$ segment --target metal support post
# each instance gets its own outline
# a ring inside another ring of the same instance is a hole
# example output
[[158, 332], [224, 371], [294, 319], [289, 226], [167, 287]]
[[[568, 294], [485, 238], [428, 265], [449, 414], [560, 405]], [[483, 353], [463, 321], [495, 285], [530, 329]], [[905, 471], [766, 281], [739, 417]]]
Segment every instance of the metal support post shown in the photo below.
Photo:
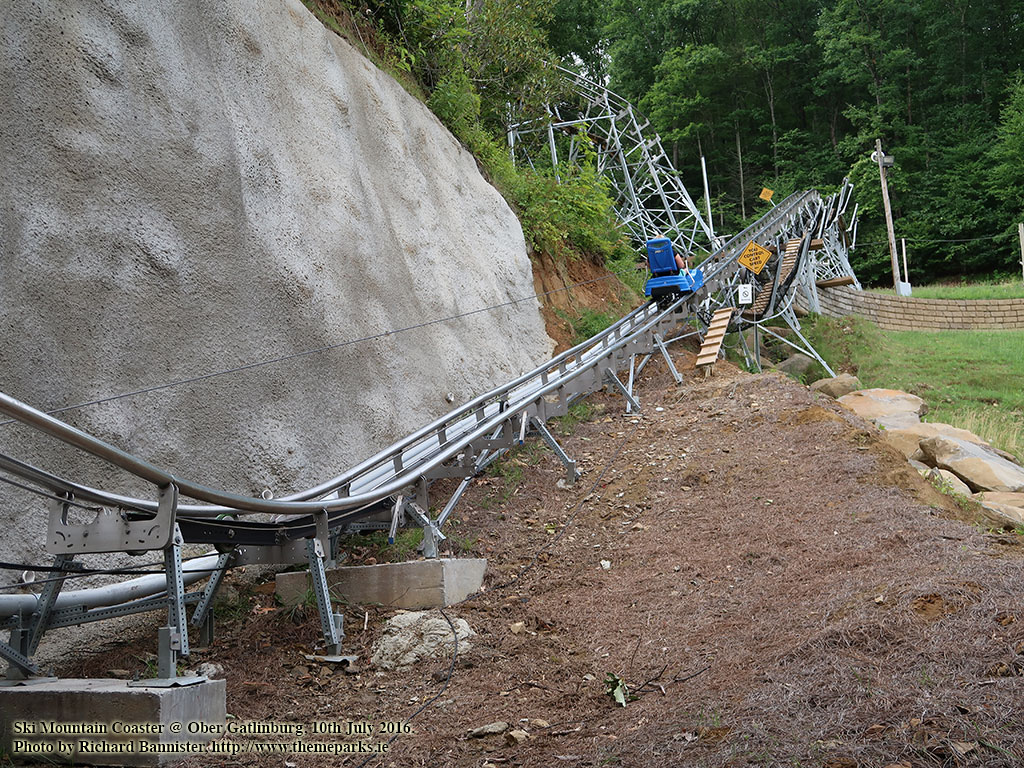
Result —
[[629, 404], [637, 411], [641, 410], [640, 402], [626, 389], [613, 370], [608, 368], [605, 375], [609, 383], [610, 383], [623, 394]]
[[545, 443], [551, 448], [566, 469], [567, 474], [566, 479], [567, 484], [573, 484], [581, 476], [577, 470], [577, 463], [568, 456], [543, 422], [536, 418], [530, 419], [533, 426], [540, 434]]
[[210, 645], [213, 640], [214, 621], [213, 600], [225, 573], [230, 563], [234, 558], [234, 552], [228, 552], [220, 555], [205, 587], [199, 602], [192, 615], [191, 624], [200, 630], [199, 645], [206, 646]]
[[425, 558], [432, 559], [438, 557], [438, 543], [447, 539], [439, 529], [436, 523], [430, 519], [428, 511], [415, 502], [409, 501], [407, 508], [423, 529], [423, 539], [420, 546], [420, 550]]
[[39, 668], [31, 661], [28, 655], [29, 631], [21, 627], [20, 624], [11, 629], [9, 643], [0, 642], [0, 657], [8, 662], [6, 681], [0, 682], [0, 685], [13, 685], [20, 684], [31, 676], [38, 676], [40, 672]]
[[[635, 365], [636, 354], [630, 356], [629, 374], [628, 378], [627, 387], [628, 392], [632, 395], [634, 387]], [[630, 413], [632, 410], [631, 404], [627, 401], [626, 409], [626, 413]]]
[[30, 657], [35, 653], [48, 626], [55, 602], [62, 588], [68, 572], [72, 568], [73, 560], [73, 555], [57, 555], [54, 560], [54, 568], [59, 570], [60, 575], [47, 583], [37, 601], [37, 608], [32, 616], [29, 628], [29, 637], [27, 655]]
[[325, 654], [338, 657], [341, 653], [341, 644], [344, 637], [343, 626], [343, 615], [333, 613], [326, 576], [324, 564], [324, 553], [318, 538], [312, 538], [307, 541], [307, 556], [309, 564], [309, 572], [313, 590], [316, 598], [322, 633], [326, 647]]
[[662, 354], [677, 384], [682, 384], [682, 377], [675, 366], [660, 334], [654, 334], [653, 338], [655, 342]]
[[144, 679], [128, 682], [128, 686], [147, 687], [167, 687], [189, 685], [205, 681], [204, 676], [178, 676], [177, 665], [180, 658], [187, 658], [190, 654], [181, 550], [183, 539], [179, 527], [175, 522], [170, 545], [164, 551], [168, 621], [167, 625], [158, 629], [157, 677], [153, 679]]

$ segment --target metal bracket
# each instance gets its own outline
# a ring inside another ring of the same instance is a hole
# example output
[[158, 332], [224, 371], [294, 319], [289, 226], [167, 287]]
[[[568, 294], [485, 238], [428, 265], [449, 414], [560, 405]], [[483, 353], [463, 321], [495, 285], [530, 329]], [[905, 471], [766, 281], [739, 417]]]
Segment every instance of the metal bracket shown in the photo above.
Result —
[[124, 510], [101, 508], [92, 522], [83, 524], [69, 522], [70, 504], [65, 502], [74, 500], [68, 493], [66, 501], [52, 501], [48, 503], [49, 517], [46, 549], [51, 554], [69, 554], [123, 552], [134, 553], [166, 548], [170, 544], [174, 531], [175, 514], [177, 503], [177, 487], [172, 483], [159, 489], [158, 511], [151, 519], [129, 520]]
[[568, 456], [543, 422], [534, 417], [531, 420], [532, 425], [540, 434], [545, 443], [550, 447], [565, 467], [566, 469], [566, 481], [569, 485], [574, 483], [579, 479], [580, 474], [577, 470], [577, 463]]

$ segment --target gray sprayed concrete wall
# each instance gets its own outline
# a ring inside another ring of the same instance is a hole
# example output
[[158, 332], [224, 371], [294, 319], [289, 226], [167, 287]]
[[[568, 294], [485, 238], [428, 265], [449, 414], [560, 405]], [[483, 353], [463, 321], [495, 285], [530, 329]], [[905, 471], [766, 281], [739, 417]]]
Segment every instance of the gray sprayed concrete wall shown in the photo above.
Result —
[[[854, 315], [864, 318], [887, 330], [958, 330], [981, 329], [1024, 329], [1024, 299], [976, 300], [953, 300], [913, 298], [858, 290], [851, 286], [818, 289], [819, 302], [822, 314], [835, 317]], [[798, 304], [803, 297], [798, 295]], [[801, 303], [806, 307], [806, 300]]]
[[[0, 2], [0, 389], [37, 407], [51, 409], [333, 345], [333, 350], [68, 411], [61, 418], [189, 479], [249, 495], [303, 489], [332, 476], [450, 408], [447, 393], [462, 401], [543, 361], [551, 349], [535, 299], [385, 337], [379, 334], [533, 295], [532, 272], [520, 225], [503, 199], [481, 176], [473, 159], [426, 108], [313, 17], [298, 0], [204, 0], [134, 4], [97, 0]], [[47, 469], [129, 492], [147, 489], [9, 424], [0, 426], [0, 449]], [[0, 485], [1, 559], [44, 563], [45, 516], [42, 501]]]

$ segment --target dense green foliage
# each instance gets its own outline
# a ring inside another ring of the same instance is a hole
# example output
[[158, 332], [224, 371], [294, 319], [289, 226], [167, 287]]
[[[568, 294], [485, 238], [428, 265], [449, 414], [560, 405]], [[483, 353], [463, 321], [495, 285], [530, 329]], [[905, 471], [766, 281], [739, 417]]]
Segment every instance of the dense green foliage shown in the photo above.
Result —
[[341, 33], [350, 27], [366, 50], [427, 104], [461, 142], [474, 154], [491, 180], [517, 210], [530, 249], [546, 252], [558, 259], [585, 257], [616, 270], [631, 267], [635, 256], [618, 229], [606, 184], [589, 165], [563, 168], [558, 180], [550, 170], [514, 167], [504, 143], [510, 105], [520, 118], [544, 114], [548, 103], [555, 103], [563, 96], [564, 80], [550, 64], [558, 58], [546, 45], [549, 26], [554, 22], [553, 0], [488, 0], [467, 4], [438, 0], [306, 0], [311, 9], [327, 24]]
[[613, 88], [640, 105], [652, 119], [692, 187], [698, 186], [700, 153], [707, 155], [719, 230], [734, 230], [765, 206], [755, 199], [762, 185], [784, 194], [797, 188], [834, 186], [847, 174], [856, 183], [862, 223], [854, 265], [863, 280], [886, 282], [889, 268], [877, 167], [868, 159], [877, 137], [896, 161], [889, 178], [898, 236], [910, 240], [911, 278], [918, 283], [943, 275], [1015, 271], [1017, 222], [1024, 218], [1024, 89], [1019, 71], [1024, 64], [1024, 2], [1017, 0], [972, 3], [965, 0], [616, 0], [606, 4], [587, 4], [588, 14], [571, 14], [584, 0], [559, 0], [553, 17], [576, 22], [549, 39], [562, 56], [581, 58], [590, 70], [607, 74]]
[[567, 173], [560, 188], [550, 172], [518, 170], [508, 161], [503, 139], [509, 120], [541, 116], [563, 96], [564, 83], [550, 65], [560, 60], [604, 80], [648, 114], [689, 187], [700, 190], [700, 155], [707, 156], [717, 230], [736, 231], [767, 208], [756, 196], [765, 185], [781, 196], [800, 188], [830, 189], [848, 175], [855, 184], [861, 224], [853, 265], [864, 282], [885, 284], [890, 279], [877, 166], [868, 158], [878, 137], [896, 162], [888, 174], [898, 236], [908, 239], [912, 281], [919, 283], [950, 275], [1016, 274], [1016, 224], [1024, 213], [1024, 0], [912, 0], [561, 0], [305, 0], [323, 18], [345, 13], [356, 29], [363, 28], [385, 60], [476, 155], [489, 175], [520, 213], [530, 245], [558, 254], [589, 254], [596, 259], [628, 260], [627, 247], [609, 225], [610, 201], [599, 179], [586, 167]]

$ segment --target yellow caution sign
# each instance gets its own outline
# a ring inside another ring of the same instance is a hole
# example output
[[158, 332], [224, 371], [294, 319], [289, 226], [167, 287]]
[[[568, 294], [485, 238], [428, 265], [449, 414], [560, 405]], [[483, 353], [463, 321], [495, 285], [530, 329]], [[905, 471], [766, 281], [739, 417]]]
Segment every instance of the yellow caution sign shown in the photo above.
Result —
[[760, 273], [771, 256], [771, 251], [751, 240], [738, 259], [739, 263], [756, 274]]
[[759, 195], [759, 198], [767, 202], [770, 202], [774, 194], [773, 190], [763, 187]]

